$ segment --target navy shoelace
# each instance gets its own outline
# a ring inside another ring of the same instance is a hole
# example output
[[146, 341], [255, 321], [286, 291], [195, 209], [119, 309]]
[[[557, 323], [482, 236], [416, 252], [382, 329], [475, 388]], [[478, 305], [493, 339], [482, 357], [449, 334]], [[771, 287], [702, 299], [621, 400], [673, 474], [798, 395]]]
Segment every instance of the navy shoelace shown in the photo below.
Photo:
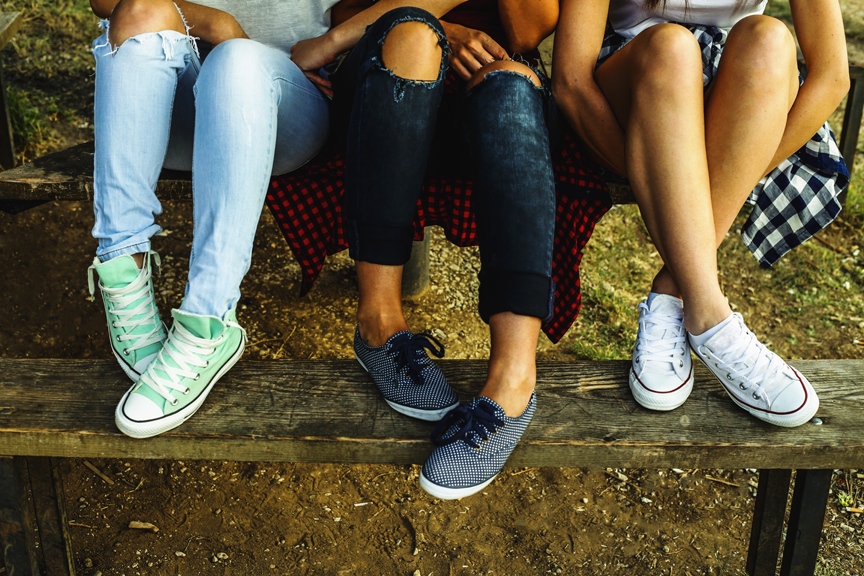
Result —
[[444, 346], [429, 333], [412, 334], [405, 338], [401, 338], [394, 342], [390, 349], [399, 368], [407, 368], [409, 378], [416, 384], [422, 383], [421, 374], [427, 363], [421, 362], [422, 357], [419, 352], [424, 349], [428, 351], [437, 358], [444, 358]]
[[[488, 440], [490, 434], [494, 434], [498, 427], [504, 426], [505, 422], [497, 417], [493, 408], [485, 402], [478, 402], [473, 409], [468, 405], [461, 405], [449, 412], [445, 418], [441, 420], [433, 432], [431, 439], [436, 446], [444, 446], [461, 440], [473, 448], [479, 447], [474, 438], [478, 438], [484, 441]], [[458, 431], [448, 438], [438, 438], [441, 434], [445, 432], [453, 425], [459, 424], [461, 419], [462, 425]]]

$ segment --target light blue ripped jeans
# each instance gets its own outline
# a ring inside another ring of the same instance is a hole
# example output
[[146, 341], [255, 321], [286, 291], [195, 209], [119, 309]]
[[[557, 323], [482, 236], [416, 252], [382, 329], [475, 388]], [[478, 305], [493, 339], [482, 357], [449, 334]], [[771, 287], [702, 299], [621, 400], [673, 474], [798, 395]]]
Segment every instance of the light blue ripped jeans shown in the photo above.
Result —
[[241, 281], [250, 267], [253, 240], [271, 176], [295, 170], [314, 156], [324, 144], [330, 127], [327, 101], [284, 52], [247, 39], [234, 39], [221, 43], [201, 60], [193, 38], [172, 30], [132, 37], [117, 48], [109, 45], [107, 31], [93, 43], [96, 63], [94, 191], [95, 224], [92, 233], [99, 242], [97, 256], [104, 262], [117, 256], [149, 251], [151, 237], [161, 230], [154, 220], [163, 211], [154, 191], [161, 168], [192, 171], [194, 235], [186, 294], [181, 309], [190, 313], [221, 317], [239, 301]]

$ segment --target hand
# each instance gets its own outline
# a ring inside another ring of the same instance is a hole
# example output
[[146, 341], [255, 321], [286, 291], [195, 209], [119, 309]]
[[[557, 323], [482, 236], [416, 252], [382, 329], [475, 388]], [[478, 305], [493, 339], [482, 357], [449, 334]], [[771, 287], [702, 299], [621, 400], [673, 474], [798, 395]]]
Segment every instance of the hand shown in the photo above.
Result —
[[510, 60], [509, 56], [506, 50], [484, 32], [459, 25], [442, 21], [451, 52], [449, 61], [450, 65], [461, 78], [468, 80], [483, 66], [496, 60]]
[[330, 81], [320, 75], [320, 69], [336, 60], [338, 55], [333, 48], [333, 44], [329, 33], [318, 37], [302, 40], [291, 47], [291, 60], [303, 71], [306, 76], [324, 95], [332, 98], [333, 94]]

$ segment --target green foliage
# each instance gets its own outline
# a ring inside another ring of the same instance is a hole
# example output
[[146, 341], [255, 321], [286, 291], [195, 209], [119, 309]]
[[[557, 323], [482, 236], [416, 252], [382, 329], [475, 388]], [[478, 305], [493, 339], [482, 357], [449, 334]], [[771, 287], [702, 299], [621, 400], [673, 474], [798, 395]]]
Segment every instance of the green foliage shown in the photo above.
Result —
[[837, 492], [837, 499], [840, 506], [845, 507], [850, 507], [854, 505], [854, 500], [852, 496], [847, 492], [842, 490]]
[[31, 143], [41, 141], [44, 128], [44, 120], [38, 109], [32, 106], [28, 98], [21, 92], [10, 86], [7, 90], [7, 99], [12, 127], [16, 148], [21, 148]]

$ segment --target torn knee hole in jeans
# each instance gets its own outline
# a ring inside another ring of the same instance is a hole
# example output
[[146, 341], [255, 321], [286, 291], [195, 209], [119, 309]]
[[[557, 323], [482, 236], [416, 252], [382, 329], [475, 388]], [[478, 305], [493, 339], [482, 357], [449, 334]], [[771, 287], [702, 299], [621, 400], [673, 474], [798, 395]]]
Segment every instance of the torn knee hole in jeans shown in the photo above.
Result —
[[437, 29], [422, 18], [410, 17], [404, 17], [394, 21], [378, 42], [379, 46], [383, 46], [389, 33], [398, 25], [407, 22], [420, 22], [428, 25], [438, 38], [438, 45], [442, 50], [439, 68], [438, 78], [432, 81], [422, 80], [408, 79], [398, 76], [391, 70], [385, 66], [381, 57], [377, 56], [372, 59], [373, 67], [385, 72], [395, 81], [394, 92], [394, 102], [400, 102], [404, 97], [406, 89], [413, 87], [422, 87], [428, 89], [433, 89], [443, 80], [446, 69], [446, 63], [445, 56], [448, 46], [445, 36]]
[[542, 82], [536, 72], [534, 72], [540, 85], [537, 84], [532, 77], [524, 73], [508, 69], [499, 69], [488, 72], [481, 78], [475, 82], [468, 91], [469, 94], [477, 89], [486, 82], [496, 77], [503, 76], [514, 76], [523, 79], [531, 84], [532, 87], [538, 90], [543, 90]]
[[181, 10], [175, 3], [174, 5], [184, 25], [185, 34], [172, 30], [168, 30], [156, 32], [146, 32], [132, 36], [127, 39], [120, 45], [112, 45], [109, 38], [110, 19], [104, 19], [99, 22], [99, 28], [104, 31], [106, 40], [104, 44], [93, 46], [92, 51], [95, 53], [97, 49], [108, 47], [110, 50], [107, 55], [115, 56], [123, 44], [133, 40], [139, 43], [143, 43], [156, 37], [161, 39], [163, 52], [166, 61], [172, 59], [175, 53], [174, 50], [177, 43], [184, 40], [189, 42], [196, 55], [200, 57], [196, 40], [200, 39], [189, 34], [191, 28]]

